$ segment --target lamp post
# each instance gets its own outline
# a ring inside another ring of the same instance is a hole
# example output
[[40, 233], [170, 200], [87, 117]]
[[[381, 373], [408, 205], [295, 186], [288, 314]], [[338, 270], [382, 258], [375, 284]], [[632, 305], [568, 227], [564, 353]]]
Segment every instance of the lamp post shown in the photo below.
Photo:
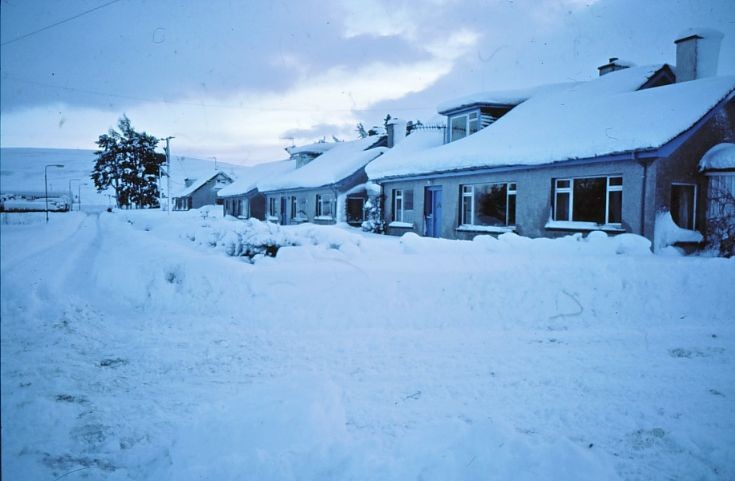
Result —
[[165, 154], [166, 152], [166, 164], [167, 186], [166, 192], [167, 202], [167, 215], [170, 215], [171, 208], [171, 204], [170, 171], [170, 140], [176, 138], [172, 136], [169, 136], [163, 139], [166, 141]]
[[45, 193], [45, 210], [46, 224], [49, 220], [48, 209], [48, 191], [47, 170], [49, 167], [62, 168], [65, 166], [62, 164], [48, 164], [44, 166], [44, 171]]
[[216, 156], [211, 156], [213, 157], [209, 157], [214, 160], [214, 168], [216, 172], [217, 169], [217, 160]]

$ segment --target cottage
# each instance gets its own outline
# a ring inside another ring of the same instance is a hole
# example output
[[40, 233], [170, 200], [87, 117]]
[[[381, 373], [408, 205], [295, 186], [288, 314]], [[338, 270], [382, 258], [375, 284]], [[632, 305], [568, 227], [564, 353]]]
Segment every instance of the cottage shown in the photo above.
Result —
[[217, 195], [220, 200], [224, 205], [224, 214], [244, 219], [252, 217], [261, 220], [265, 220], [265, 196], [257, 190], [258, 182], [290, 172], [297, 167], [297, 162], [292, 159], [259, 164], [252, 167], [242, 174], [238, 180], [220, 190]]
[[713, 47], [711, 31], [689, 31], [677, 40], [677, 68], [664, 65], [633, 67], [614, 58], [600, 69], [600, 77], [590, 81], [549, 85], [522, 91], [488, 92], [441, 105], [438, 110], [449, 118], [445, 144], [396, 158], [379, 158], [367, 167], [368, 178], [381, 185], [386, 200], [384, 212], [389, 225], [388, 233], [399, 235], [409, 230], [428, 236], [465, 239], [480, 233], [514, 232], [531, 237], [562, 235], [571, 232], [602, 230], [610, 233], [633, 232], [653, 239], [656, 212], [662, 209], [670, 210], [676, 224], [686, 229], [703, 229], [706, 179], [698, 170], [698, 162], [713, 145], [735, 139], [735, 77], [713, 77], [710, 63], [712, 55], [701, 50]]
[[186, 210], [199, 208], [206, 205], [213, 205], [222, 203], [217, 199], [217, 194], [219, 190], [232, 183], [234, 180], [231, 176], [221, 171], [214, 171], [211, 175], [202, 177], [198, 179], [186, 179], [184, 189], [177, 194], [173, 196], [173, 210]]
[[291, 172], [259, 182], [256, 188], [266, 196], [266, 219], [281, 224], [291, 224], [310, 222], [331, 224], [340, 221], [349, 221], [356, 225], [362, 222], [362, 206], [367, 198], [365, 166], [384, 152], [387, 141], [385, 136], [372, 136], [360, 140], [336, 143], [330, 150]]

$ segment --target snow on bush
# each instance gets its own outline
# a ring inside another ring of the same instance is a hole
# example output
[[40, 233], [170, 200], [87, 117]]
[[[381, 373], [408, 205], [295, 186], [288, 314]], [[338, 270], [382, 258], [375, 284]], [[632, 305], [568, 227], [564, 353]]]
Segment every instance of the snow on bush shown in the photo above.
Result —
[[242, 221], [231, 218], [220, 219], [208, 218], [192, 232], [185, 233], [185, 237], [198, 244], [207, 247], [219, 247], [227, 256], [244, 256], [252, 259], [259, 255], [275, 257], [280, 248], [291, 246], [299, 246], [318, 245], [333, 249], [339, 249], [345, 251], [353, 251], [360, 245], [360, 237], [341, 230], [312, 224], [304, 224], [284, 227], [274, 223], [250, 219]]

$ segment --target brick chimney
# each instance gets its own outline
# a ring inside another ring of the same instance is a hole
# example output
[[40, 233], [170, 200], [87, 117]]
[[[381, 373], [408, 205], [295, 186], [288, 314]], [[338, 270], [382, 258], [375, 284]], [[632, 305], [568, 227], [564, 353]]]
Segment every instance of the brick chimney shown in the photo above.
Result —
[[723, 34], [717, 30], [702, 28], [692, 28], [686, 30], [678, 35], [675, 41], [676, 47], [676, 82], [683, 82], [716, 75], [717, 71], [720, 48]]

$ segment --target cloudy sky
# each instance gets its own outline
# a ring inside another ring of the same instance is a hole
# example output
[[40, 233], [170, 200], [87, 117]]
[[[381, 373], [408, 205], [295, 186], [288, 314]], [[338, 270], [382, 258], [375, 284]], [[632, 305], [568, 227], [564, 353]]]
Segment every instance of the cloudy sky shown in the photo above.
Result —
[[640, 64], [675, 62], [675, 35], [690, 26], [714, 27], [725, 34], [720, 55], [719, 74], [735, 74], [735, 0], [364, 0], [360, 1], [152, 0], [1, 0], [1, 83], [0, 142], [3, 147], [41, 147], [94, 148], [94, 141], [126, 113], [136, 128], [160, 137], [173, 135], [172, 153], [248, 164], [284, 158], [283, 146], [326, 138], [354, 139], [356, 122], [379, 125], [386, 114], [407, 119], [437, 120], [437, 103], [476, 91], [525, 87], [549, 82], [590, 79], [598, 74], [596, 68], [613, 55]]

